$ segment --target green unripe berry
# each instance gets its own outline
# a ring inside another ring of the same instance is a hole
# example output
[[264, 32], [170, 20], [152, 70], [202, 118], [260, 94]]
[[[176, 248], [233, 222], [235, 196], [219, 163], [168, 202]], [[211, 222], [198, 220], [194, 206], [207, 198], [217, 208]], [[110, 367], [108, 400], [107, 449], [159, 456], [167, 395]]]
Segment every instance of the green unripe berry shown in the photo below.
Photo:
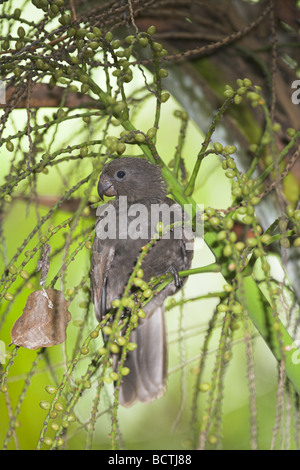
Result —
[[[2, 43], [2, 50], [6, 50], [5, 51], [9, 49], [10, 45], [9, 40], [4, 40]], [[11, 64], [6, 64], [9, 65]]]
[[258, 147], [257, 144], [252, 144], [249, 146], [249, 150], [253, 153], [254, 153], [256, 152]]
[[231, 170], [227, 170], [225, 173], [226, 177], [230, 178], [230, 179], [234, 178], [236, 174], [235, 175], [235, 171], [230, 169]]
[[245, 244], [244, 243], [240, 241], [241, 242], [237, 242], [235, 245], [235, 247], [237, 251], [241, 251], [245, 248]]
[[293, 207], [289, 205], [286, 208], [286, 213], [289, 218], [293, 217], [294, 213], [295, 212]]
[[226, 88], [224, 92], [224, 96], [227, 98], [230, 98], [234, 96], [234, 90], [230, 87], [231, 88]]
[[132, 316], [131, 314], [130, 321], [131, 323], [136, 324], [138, 321], [138, 315], [134, 314]]
[[238, 88], [237, 93], [239, 95], [244, 95], [247, 91], [246, 87], [242, 86], [243, 87]]
[[111, 327], [107, 326], [104, 326], [102, 330], [105, 335], [110, 335], [112, 334], [112, 330]]
[[140, 287], [143, 283], [144, 281], [142, 279], [138, 278], [134, 278], [133, 280], [133, 284], [138, 287]]
[[63, 409], [65, 409], [63, 404], [59, 402], [56, 402], [54, 406], [54, 408], [57, 410], [55, 411], [61, 412], [65, 410]]
[[149, 288], [148, 284], [144, 281], [143, 282], [140, 287], [141, 287], [141, 288], [143, 291]]
[[9, 194], [5, 194], [4, 196], [4, 200], [6, 203], [10, 203], [12, 202], [12, 198]]
[[41, 235], [40, 238], [40, 242], [44, 244], [48, 241], [48, 237], [45, 235]]
[[136, 275], [138, 278], [143, 278], [144, 274], [143, 270], [141, 268], [137, 270]]
[[55, 410], [51, 410], [49, 414], [49, 416], [52, 420], [53, 419], [57, 418], [58, 414], [59, 413]]
[[136, 134], [135, 135], [135, 140], [140, 143], [144, 142], [145, 140], [145, 136], [143, 134], [139, 133], [138, 133]]
[[215, 214], [215, 209], [214, 209], [210, 207], [209, 207], [205, 209], [205, 211], [208, 217], [213, 217]]
[[85, 243], [85, 247], [90, 250], [91, 248], [92, 250], [92, 242], [90, 241], [86, 241]]
[[145, 298], [149, 298], [152, 294], [152, 290], [150, 289], [146, 289], [143, 293], [143, 294]]
[[237, 94], [237, 95], [234, 96], [234, 102], [237, 106], [238, 105], [242, 102], [243, 99], [242, 96], [241, 96]]
[[152, 45], [153, 50], [156, 52], [160, 52], [163, 48], [163, 47], [160, 43], [156, 42], [155, 41]]
[[223, 145], [221, 143], [217, 142], [216, 141], [213, 145], [214, 149], [218, 152], [222, 152], [223, 148]]
[[249, 215], [245, 215], [247, 216], [243, 217], [242, 222], [247, 225], [248, 225], [252, 224], [253, 220], [253, 217]]
[[163, 222], [160, 221], [160, 223], [159, 221], [156, 227], [156, 232], [160, 235], [162, 235], [164, 231], [164, 226]]
[[250, 202], [252, 205], [256, 205], [260, 203], [261, 199], [261, 198], [255, 196], [251, 198]]
[[154, 25], [150, 26], [147, 30], [147, 33], [152, 36], [153, 35], [155, 34], [156, 30], [155, 26]]
[[20, 38], [24, 38], [25, 36], [25, 31], [23, 27], [21, 26], [19, 27], [18, 28], [17, 33]]
[[236, 187], [232, 189], [232, 195], [235, 197], [240, 197], [242, 194], [242, 189], [240, 187]]
[[111, 379], [114, 381], [118, 380], [118, 374], [116, 372], [112, 372], [109, 374]]
[[229, 230], [231, 230], [233, 228], [234, 224], [234, 222], [232, 218], [229, 218], [225, 220], [225, 227]]
[[86, 84], [88, 83], [90, 79], [88, 75], [83, 73], [82, 73], [79, 78], [79, 79], [82, 83]]
[[11, 265], [10, 267], [9, 265], [9, 272], [12, 274], [16, 274], [18, 269], [17, 268], [15, 265]]
[[130, 35], [125, 38], [125, 42], [129, 44], [133, 44], [133, 43], [135, 40], [135, 36], [131, 35]]
[[131, 309], [131, 310], [135, 307], [135, 303], [133, 299], [129, 298], [127, 304], [127, 308]]
[[85, 346], [83, 346], [80, 351], [82, 355], [87, 355], [89, 352], [89, 348]]
[[239, 329], [240, 327], [240, 325], [238, 321], [234, 320], [233, 320], [230, 325], [230, 329], [233, 331], [235, 331]]
[[52, 385], [47, 385], [45, 388], [46, 392], [50, 394], [55, 394], [57, 391], [56, 387], [55, 387]]
[[217, 235], [217, 240], [219, 241], [224, 240], [227, 236], [227, 235], [226, 231], [222, 230], [224, 231], [220, 231]]
[[139, 37], [138, 42], [141, 47], [147, 47], [147, 46], [149, 43], [148, 38], [144, 37], [140, 38]]
[[113, 308], [116, 308], [120, 307], [121, 303], [121, 300], [119, 299], [114, 299], [111, 304]]
[[143, 318], [142, 319], [146, 317], [146, 316], [145, 312], [141, 309], [138, 309], [137, 314], [139, 318]]
[[289, 248], [290, 247], [290, 243], [288, 239], [288, 238], [285, 237], [281, 239], [280, 242], [281, 246], [285, 248]]
[[15, 45], [15, 49], [17, 50], [21, 50], [23, 47], [23, 41], [19, 40], [17, 41], [16, 41]]
[[112, 31], [111, 33], [110, 31], [106, 33], [105, 37], [106, 41], [111, 42], [113, 40], [113, 36]]
[[253, 252], [254, 256], [257, 258], [258, 258], [264, 255], [264, 253], [263, 249], [259, 248], [255, 248]]
[[121, 43], [121, 41], [119, 40], [113, 40], [111, 43], [112, 48], [114, 49], [118, 49], [120, 47]]
[[11, 141], [7, 141], [6, 144], [6, 149], [11, 152], [14, 150], [14, 145]]
[[129, 351], [132, 351], [136, 349], [137, 348], [137, 344], [133, 342], [129, 342], [131, 343], [128, 343], [127, 348]]
[[20, 18], [21, 14], [21, 9], [17, 8], [14, 10], [13, 16], [15, 20], [16, 18], [16, 20]]
[[89, 48], [95, 51], [99, 46], [99, 43], [95, 41], [91, 41], [88, 45]]
[[234, 314], [240, 314], [242, 311], [242, 305], [240, 303], [236, 303], [232, 305], [231, 309]]
[[236, 242], [237, 238], [237, 234], [233, 231], [234, 232], [230, 232], [229, 235], [229, 239], [232, 243]]
[[216, 217], [212, 217], [209, 219], [209, 223], [213, 226], [218, 226], [220, 224], [220, 220]]
[[200, 383], [199, 386], [199, 391], [202, 392], [206, 392], [210, 390], [211, 386], [209, 383]]
[[121, 375], [124, 376], [128, 375], [130, 371], [131, 370], [127, 367], [123, 367], [121, 370]]
[[93, 34], [98, 37], [102, 36], [102, 34], [101, 30], [97, 27], [93, 27]]
[[287, 135], [291, 137], [294, 137], [296, 133], [296, 130], [293, 128], [288, 128], [287, 131]]
[[153, 139], [155, 136], [157, 132], [157, 128], [153, 127], [151, 128], [147, 131], [147, 137], [150, 137], [148, 138]]
[[25, 270], [21, 270], [20, 272], [20, 276], [24, 279], [26, 280], [30, 278], [28, 277], [30, 277], [28, 272]]
[[43, 409], [48, 410], [46, 409], [50, 409], [50, 402], [46, 401], [41, 401], [39, 404], [39, 406]]
[[51, 446], [53, 444], [53, 440], [49, 437], [45, 437], [44, 439], [43, 437], [43, 443], [47, 446]]
[[123, 336], [119, 336], [116, 340], [119, 346], [124, 346], [126, 342], [125, 338]]
[[123, 143], [118, 143], [117, 146], [117, 153], [120, 155], [124, 153], [126, 149], [126, 145]]
[[97, 338], [99, 336], [99, 332], [97, 330], [93, 330], [90, 334], [90, 337], [93, 339]]
[[110, 347], [110, 351], [114, 354], [118, 354], [119, 352], [119, 346], [115, 343], [113, 343]]
[[227, 160], [226, 160], [228, 168], [232, 169], [236, 169], [236, 165], [235, 161], [231, 158], [227, 158]]
[[223, 250], [223, 255], [226, 257], [228, 257], [232, 255], [232, 249], [230, 245], [226, 245]]
[[269, 240], [270, 242], [271, 236], [268, 234], [263, 234], [260, 239], [263, 244], [268, 244]]
[[296, 247], [300, 247], [300, 237], [298, 237], [294, 240], [293, 245]]
[[71, 19], [70, 15], [64, 13], [58, 20], [61, 24], [65, 26], [69, 24], [70, 24], [71, 20]]
[[12, 301], [14, 298], [13, 294], [12, 294], [8, 292], [6, 292], [4, 298], [8, 301]]
[[243, 79], [243, 85], [246, 87], [250, 87], [252, 84], [251, 80], [247, 78]]
[[220, 303], [217, 308], [218, 311], [220, 312], [224, 312], [228, 311], [229, 308], [228, 305], [221, 303]]
[[170, 94], [166, 92], [164, 93], [162, 93], [161, 98], [161, 102], [163, 103], [167, 102], [170, 97]]
[[224, 151], [229, 154], [231, 154], [235, 153], [237, 149], [236, 146], [232, 145], [229, 145], [224, 147]]
[[168, 71], [164, 69], [160, 69], [158, 72], [158, 76], [161, 78], [165, 78], [168, 77]]

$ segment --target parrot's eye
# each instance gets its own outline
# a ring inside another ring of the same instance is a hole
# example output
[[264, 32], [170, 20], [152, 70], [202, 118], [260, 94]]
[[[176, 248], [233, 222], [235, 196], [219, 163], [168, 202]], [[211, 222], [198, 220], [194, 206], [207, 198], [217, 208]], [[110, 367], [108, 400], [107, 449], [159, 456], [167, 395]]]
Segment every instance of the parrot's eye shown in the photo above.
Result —
[[126, 172], [124, 170], [120, 170], [118, 171], [117, 171], [115, 175], [115, 179], [120, 180], [124, 179], [126, 175]]

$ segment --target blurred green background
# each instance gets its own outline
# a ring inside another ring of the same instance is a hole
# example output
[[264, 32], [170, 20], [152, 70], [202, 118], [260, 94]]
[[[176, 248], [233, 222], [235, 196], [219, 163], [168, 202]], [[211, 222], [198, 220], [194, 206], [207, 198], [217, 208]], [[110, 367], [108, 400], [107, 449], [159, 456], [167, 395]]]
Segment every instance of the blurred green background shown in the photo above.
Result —
[[[186, 303], [182, 313], [178, 307], [169, 310], [166, 315], [169, 344], [168, 368], [169, 372], [167, 391], [164, 397], [148, 405], [138, 404], [129, 409], [119, 408], [120, 433], [126, 449], [183, 449], [189, 446], [192, 416], [191, 410], [195, 373], [207, 326], [218, 299], [207, 299]], [[72, 319], [67, 328], [67, 340], [65, 344], [52, 347], [48, 350], [48, 363], [44, 358], [39, 362], [24, 398], [16, 429], [17, 440], [12, 439], [8, 448], [16, 449], [16, 441], [21, 449], [35, 449], [46, 412], [39, 407], [40, 401], [50, 399], [44, 387], [55, 382], [54, 376], [62, 377], [66, 359], [72, 354], [78, 333], [82, 330], [82, 339], [86, 337], [96, 324], [92, 305], [88, 317], [84, 318], [85, 311], [79, 304], [86, 299], [86, 293], [81, 290], [69, 307]], [[223, 448], [228, 449], [250, 449], [249, 381], [246, 364], [246, 348], [242, 328], [233, 332], [234, 345], [232, 358], [227, 367], [224, 386], [223, 425]], [[24, 195], [33, 196], [27, 182], [21, 182], [11, 204], [6, 204], [2, 225], [2, 256], [0, 262], [0, 272], [4, 270], [6, 264], [36, 225], [38, 220], [48, 212], [50, 208], [24, 200]], [[257, 337], [255, 341], [255, 379], [257, 394], [259, 445], [261, 449], [269, 449], [275, 420], [277, 373], [275, 360], [261, 338]], [[217, 208], [225, 208], [231, 203], [230, 182], [225, 176], [218, 157], [213, 155], [204, 160], [194, 196], [197, 203]], [[28, 373], [37, 357], [37, 352], [20, 348], [8, 376], [9, 402], [4, 393], [0, 393], [0, 442], [5, 438], [11, 413], [19, 401]], [[83, 161], [68, 162], [50, 168], [49, 174], [39, 174], [36, 183], [36, 194], [46, 197], [61, 197], [65, 190], [90, 173], [93, 169], [92, 162], [86, 157]], [[181, 108], [173, 97], [163, 106], [157, 140], [157, 147], [160, 155], [167, 164], [174, 156], [179, 133], [180, 122], [174, 115], [174, 111]], [[89, 124], [83, 125], [80, 119], [65, 122], [57, 127], [51, 145], [51, 151], [80, 143], [89, 138], [100, 138], [104, 128], [93, 117]], [[15, 282], [12, 292], [15, 296], [14, 302], [2, 301], [0, 315], [8, 311], [8, 315], [1, 326], [0, 339], [10, 352], [10, 331], [16, 319], [21, 315], [28, 295], [39, 287], [39, 277], [35, 276], [18, 294], [18, 289], [24, 282]], [[94, 392], [95, 376], [91, 388], [85, 391], [75, 409], [77, 421], [68, 428], [67, 449], [83, 449], [85, 442], [85, 424], [90, 416]], [[184, 289], [184, 295], [187, 299], [223, 290], [224, 280], [220, 274], [199, 274], [190, 277]], [[90, 251], [85, 248], [74, 258], [67, 272], [65, 290], [79, 284], [83, 276], [88, 275], [90, 264]], [[203, 139], [201, 131], [190, 120], [183, 154], [187, 169], [191, 171]], [[94, 449], [110, 448], [111, 415], [107, 412], [98, 417], [93, 444]], [[153, 125], [155, 99], [149, 99], [135, 116], [134, 123], [138, 129], [145, 131]], [[5, 136], [12, 134], [26, 125], [26, 110], [15, 110], [5, 131]], [[59, 224], [73, 214], [58, 210], [26, 247], [31, 250], [37, 244], [37, 236], [46, 233], [47, 226]], [[216, 329], [212, 340], [204, 377], [206, 382], [210, 382], [210, 377], [214, 364], [220, 330]], [[193, 267], [204, 266], [213, 262], [215, 258], [204, 244], [202, 249], [195, 253]], [[11, 154], [2, 146], [0, 184], [5, 182], [5, 176], [9, 170]], [[50, 261], [49, 281], [61, 268], [62, 256], [61, 252]], [[51, 238], [52, 253], [64, 245], [64, 232], [68, 232], [68, 227]], [[112, 385], [107, 385], [100, 412], [110, 406], [113, 392]], [[39, 11], [26, 1], [27, 6], [22, 15], [35, 19], [39, 17]], [[88, 215], [80, 221], [76, 234], [94, 224], [94, 219]], [[143, 85], [143, 78], [140, 73], [127, 88], [128, 93]], [[75, 369], [75, 377], [81, 377], [90, 358], [84, 358]], [[43, 116], [51, 117], [54, 109], [38, 109], [37, 120], [43, 123]], [[30, 273], [36, 269], [36, 258], [26, 268]], [[200, 410], [204, 408], [206, 394], [202, 393]], [[24, 150], [28, 149], [28, 142], [24, 136], [22, 144]], [[83, 194], [83, 186], [73, 196], [78, 197]], [[274, 275], [281, 275], [274, 263]], [[140, 149], [134, 148], [131, 154], [138, 154]], [[102, 344], [99, 336], [95, 348]], [[104, 79], [99, 72], [99, 83]], [[116, 136], [121, 128], [115, 127]], [[19, 6], [19, 2], [13, 1], [14, 6]], [[77, 248], [75, 242], [70, 250]], [[182, 298], [180, 292], [175, 298]], [[93, 194], [97, 196], [96, 187]]]

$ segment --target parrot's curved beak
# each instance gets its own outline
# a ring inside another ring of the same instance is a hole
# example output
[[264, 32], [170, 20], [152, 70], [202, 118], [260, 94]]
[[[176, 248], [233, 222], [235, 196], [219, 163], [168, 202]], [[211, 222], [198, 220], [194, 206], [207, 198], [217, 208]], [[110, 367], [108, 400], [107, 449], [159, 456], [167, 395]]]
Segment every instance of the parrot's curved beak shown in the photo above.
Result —
[[98, 193], [101, 199], [103, 200], [103, 197], [104, 195], [110, 197], [118, 195], [112, 183], [109, 178], [105, 175], [101, 175], [99, 180], [98, 187]]

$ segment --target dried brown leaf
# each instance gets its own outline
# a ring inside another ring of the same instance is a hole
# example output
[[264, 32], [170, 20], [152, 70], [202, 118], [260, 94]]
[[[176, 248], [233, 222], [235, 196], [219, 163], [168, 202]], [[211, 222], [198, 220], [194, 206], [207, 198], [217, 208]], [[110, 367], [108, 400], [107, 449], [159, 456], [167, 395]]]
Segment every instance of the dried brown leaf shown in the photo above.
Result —
[[71, 316], [68, 310], [69, 302], [66, 301], [62, 292], [55, 289], [46, 289], [45, 291], [39, 290], [34, 292], [29, 295], [24, 309], [22, 314], [16, 321], [11, 331], [11, 335], [12, 343], [25, 348], [34, 350], [43, 347], [48, 347], [59, 344], [65, 341], [66, 337], [66, 328], [71, 318]]

